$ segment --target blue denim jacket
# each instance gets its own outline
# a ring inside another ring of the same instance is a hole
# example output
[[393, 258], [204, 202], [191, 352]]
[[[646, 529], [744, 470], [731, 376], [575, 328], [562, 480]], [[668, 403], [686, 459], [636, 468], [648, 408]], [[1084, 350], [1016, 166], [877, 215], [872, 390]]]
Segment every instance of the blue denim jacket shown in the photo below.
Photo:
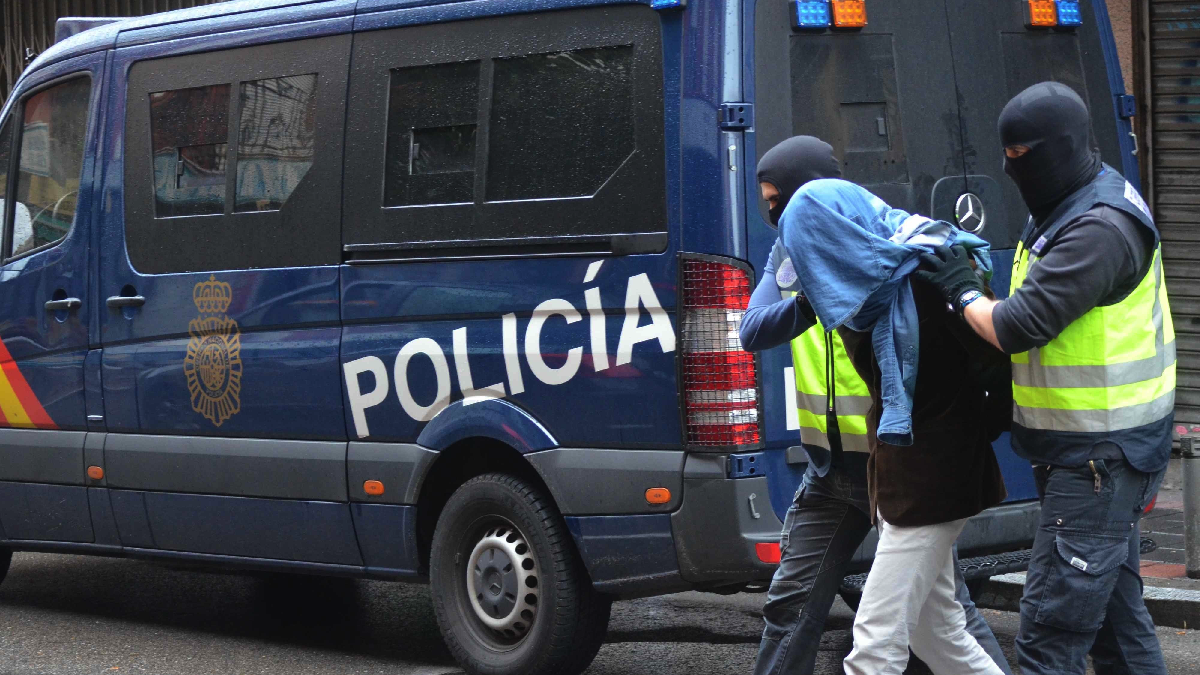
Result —
[[843, 180], [823, 179], [806, 183], [791, 199], [779, 222], [780, 238], [795, 267], [799, 283], [827, 331], [844, 325], [855, 331], [872, 332], [872, 343], [881, 374], [882, 412], [877, 434], [879, 441], [898, 446], [912, 445], [912, 410], [918, 360], [918, 317], [908, 276], [920, 266], [919, 252], [931, 252], [938, 244], [961, 244], [970, 250], [986, 279], [991, 273], [988, 243], [943, 221], [936, 221], [893, 208], [861, 187]]

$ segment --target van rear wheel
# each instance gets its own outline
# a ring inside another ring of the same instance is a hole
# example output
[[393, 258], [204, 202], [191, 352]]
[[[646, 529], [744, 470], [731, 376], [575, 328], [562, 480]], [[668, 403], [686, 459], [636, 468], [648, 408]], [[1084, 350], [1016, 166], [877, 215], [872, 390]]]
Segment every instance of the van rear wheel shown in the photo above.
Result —
[[449, 499], [435, 527], [430, 559], [430, 579], [436, 617], [446, 644], [460, 665], [471, 675], [577, 675], [589, 665], [603, 642], [612, 600], [595, 592], [554, 503], [530, 482], [507, 474], [484, 474], [464, 483]]

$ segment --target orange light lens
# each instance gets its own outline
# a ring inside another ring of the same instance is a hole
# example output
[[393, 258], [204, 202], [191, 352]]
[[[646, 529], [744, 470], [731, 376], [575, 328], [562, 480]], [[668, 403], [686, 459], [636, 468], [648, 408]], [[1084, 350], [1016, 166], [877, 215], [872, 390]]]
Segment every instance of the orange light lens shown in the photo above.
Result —
[[1058, 25], [1056, 3], [1054, 0], [1028, 0], [1028, 25], [1032, 27], [1053, 27]]
[[382, 482], [377, 480], [366, 480], [363, 485], [363, 489], [366, 494], [372, 496], [378, 496], [383, 495], [385, 490]]
[[655, 505], [660, 505], [669, 503], [671, 499], [670, 489], [658, 487], [660, 488], [651, 488], [646, 490], [645, 497], [648, 504]]
[[843, 28], [860, 28], [866, 25], [867, 19], [865, 4], [865, 0], [832, 0], [832, 14], [834, 27]]
[[102, 467], [93, 465], [88, 467], [86, 472], [89, 478], [93, 480], [102, 480], [104, 477], [104, 470]]
[[756, 554], [761, 562], [769, 564], [778, 564], [781, 559], [781, 551], [779, 543], [756, 543], [755, 548]]

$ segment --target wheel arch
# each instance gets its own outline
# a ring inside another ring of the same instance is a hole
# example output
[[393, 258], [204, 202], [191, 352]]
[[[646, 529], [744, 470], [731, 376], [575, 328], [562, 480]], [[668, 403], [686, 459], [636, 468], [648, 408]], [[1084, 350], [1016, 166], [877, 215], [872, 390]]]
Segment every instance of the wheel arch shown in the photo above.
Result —
[[539, 489], [557, 506], [551, 490], [540, 474], [517, 449], [497, 439], [484, 436], [473, 436], [459, 440], [440, 452], [424, 477], [418, 491], [416, 521], [416, 534], [421, 569], [428, 570], [431, 545], [435, 526], [451, 495], [462, 485], [474, 477], [489, 473], [507, 473], [528, 481]]

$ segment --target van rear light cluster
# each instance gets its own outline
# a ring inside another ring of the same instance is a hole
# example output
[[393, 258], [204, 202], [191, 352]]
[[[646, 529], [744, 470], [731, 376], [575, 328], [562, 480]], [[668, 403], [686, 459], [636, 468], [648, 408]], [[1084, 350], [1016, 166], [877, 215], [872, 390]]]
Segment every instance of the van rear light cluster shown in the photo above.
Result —
[[755, 356], [741, 349], [739, 329], [752, 289], [749, 270], [722, 257], [681, 257], [681, 338], [682, 381], [685, 400], [686, 436], [689, 445], [718, 447], [756, 444], [761, 441], [759, 418], [759, 385]]

